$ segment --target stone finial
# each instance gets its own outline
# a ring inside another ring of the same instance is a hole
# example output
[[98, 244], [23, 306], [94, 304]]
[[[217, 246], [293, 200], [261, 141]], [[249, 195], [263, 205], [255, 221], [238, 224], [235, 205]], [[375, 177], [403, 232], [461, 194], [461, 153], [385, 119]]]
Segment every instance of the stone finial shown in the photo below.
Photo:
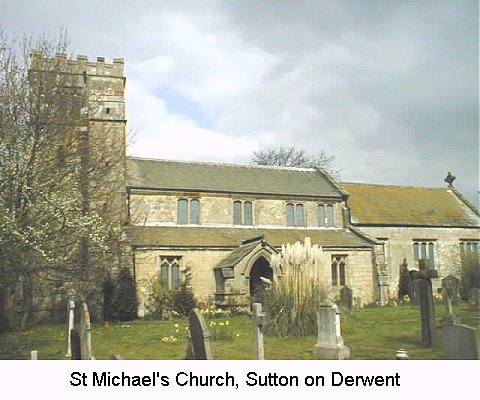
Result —
[[448, 183], [448, 186], [451, 187], [453, 186], [453, 183], [456, 178], [456, 177], [451, 174], [451, 172], [448, 172], [447, 176], [445, 177], [444, 182]]

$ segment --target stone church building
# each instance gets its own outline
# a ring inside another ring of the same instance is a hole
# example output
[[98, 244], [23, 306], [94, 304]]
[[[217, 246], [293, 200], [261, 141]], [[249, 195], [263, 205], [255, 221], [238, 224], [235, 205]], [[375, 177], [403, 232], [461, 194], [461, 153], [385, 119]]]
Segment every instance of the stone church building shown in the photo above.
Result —
[[125, 81], [122, 58], [109, 65], [102, 57], [93, 62], [81, 55], [76, 60], [68, 60], [73, 90], [77, 87], [87, 87], [94, 108], [89, 127], [97, 136], [108, 130], [119, 154], [118, 176], [125, 182], [117, 193], [125, 224], [127, 244], [131, 247], [131, 265], [137, 285], [139, 302], [139, 316], [145, 316], [149, 283], [158, 276], [168, 288], [178, 289], [186, 275], [191, 275], [191, 283], [196, 297], [226, 304], [246, 302], [261, 286], [261, 276], [275, 280], [279, 273], [270, 267], [270, 256], [281, 249], [282, 245], [310, 238], [312, 243], [322, 246], [330, 273], [326, 279], [336, 290], [347, 284], [353, 291], [353, 296], [365, 303], [376, 301], [385, 302], [397, 292], [399, 267], [405, 260], [412, 269], [420, 259], [428, 259], [431, 267], [438, 269], [441, 277], [449, 274], [460, 261], [462, 249], [479, 251], [479, 212], [450, 184], [445, 188], [424, 188], [335, 182], [320, 169], [274, 167], [146, 159], [125, 156], [125, 129], [126, 125], [124, 91]]

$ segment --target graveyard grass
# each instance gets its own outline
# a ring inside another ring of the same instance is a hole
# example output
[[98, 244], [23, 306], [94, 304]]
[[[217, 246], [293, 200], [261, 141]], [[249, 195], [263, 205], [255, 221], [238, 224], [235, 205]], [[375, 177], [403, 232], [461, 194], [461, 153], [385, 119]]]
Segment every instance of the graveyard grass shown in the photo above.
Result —
[[[407, 306], [399, 307], [369, 308], [358, 310], [351, 316], [342, 316], [342, 334], [351, 351], [351, 359], [394, 359], [396, 350], [402, 348], [407, 350], [411, 359], [421, 360], [428, 359], [443, 359], [440, 343], [441, 331], [437, 330], [439, 334], [436, 345], [432, 348], [421, 347], [420, 311]], [[92, 325], [92, 341], [93, 353], [96, 359], [111, 359], [113, 355], [120, 355], [125, 359], [185, 359], [187, 344], [187, 318], [171, 321], [134, 321], [127, 323], [110, 324], [110, 326]], [[27, 331], [10, 333], [0, 336], [0, 359], [28, 359], [31, 350], [38, 350], [38, 359], [65, 359], [64, 355], [66, 339], [65, 324], [34, 327]], [[212, 332], [212, 351], [214, 359], [255, 359], [254, 330], [249, 316], [238, 316], [229, 318], [206, 320]], [[315, 336], [285, 338], [265, 336], [265, 358], [282, 360], [295, 359], [313, 359], [312, 350], [317, 340]], [[478, 328], [478, 312], [468, 310], [465, 304], [454, 307], [454, 313], [464, 323]], [[437, 321], [442, 317], [443, 306], [437, 306]]]

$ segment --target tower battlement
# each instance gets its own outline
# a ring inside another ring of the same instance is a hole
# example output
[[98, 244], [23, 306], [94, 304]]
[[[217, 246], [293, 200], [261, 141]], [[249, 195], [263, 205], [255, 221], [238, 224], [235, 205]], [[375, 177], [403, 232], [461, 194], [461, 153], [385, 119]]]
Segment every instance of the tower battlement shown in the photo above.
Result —
[[42, 52], [32, 48], [30, 55], [33, 69], [37, 69], [41, 63], [43, 71], [48, 65], [58, 70], [60, 65], [65, 69], [63, 72], [75, 74], [82, 74], [86, 72], [89, 75], [104, 76], [119, 77], [124, 78], [124, 58], [113, 58], [112, 63], [105, 62], [105, 57], [98, 56], [95, 61], [90, 61], [87, 55], [77, 55], [76, 59], [68, 58], [67, 53], [58, 53], [53, 57], [49, 58], [44, 56]]

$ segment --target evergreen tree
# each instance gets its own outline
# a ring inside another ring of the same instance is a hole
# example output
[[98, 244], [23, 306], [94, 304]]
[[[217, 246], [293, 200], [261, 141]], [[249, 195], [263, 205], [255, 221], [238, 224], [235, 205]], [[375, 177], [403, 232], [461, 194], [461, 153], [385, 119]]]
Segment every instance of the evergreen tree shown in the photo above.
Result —
[[120, 321], [126, 321], [135, 319], [137, 315], [138, 302], [137, 301], [135, 284], [129, 268], [120, 268], [116, 287], [113, 292], [113, 297], [111, 305], [112, 313], [113, 318]]

